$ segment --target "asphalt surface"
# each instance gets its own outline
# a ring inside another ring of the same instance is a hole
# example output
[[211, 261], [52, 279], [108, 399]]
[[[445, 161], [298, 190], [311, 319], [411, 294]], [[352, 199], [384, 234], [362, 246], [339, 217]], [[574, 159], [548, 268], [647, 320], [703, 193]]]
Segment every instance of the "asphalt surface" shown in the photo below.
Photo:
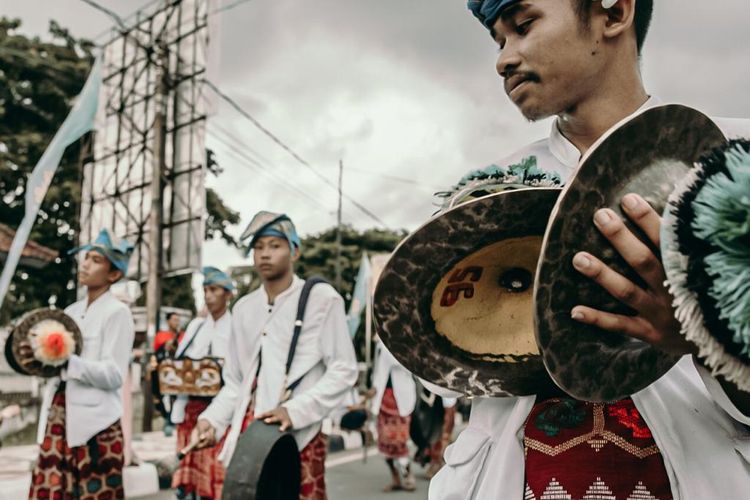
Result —
[[[378, 499], [403, 500], [422, 500], [427, 499], [428, 481], [422, 478], [423, 470], [417, 466], [415, 470], [417, 479], [417, 492], [397, 492], [385, 493], [381, 490], [389, 483], [389, 474], [388, 469], [382, 457], [378, 455], [376, 450], [371, 448], [366, 463], [363, 463], [363, 452], [359, 450], [336, 453], [329, 456], [326, 469], [326, 479], [328, 500], [374, 500]], [[164, 490], [157, 495], [146, 497], [140, 497], [148, 500], [166, 500], [175, 498], [173, 492]]]

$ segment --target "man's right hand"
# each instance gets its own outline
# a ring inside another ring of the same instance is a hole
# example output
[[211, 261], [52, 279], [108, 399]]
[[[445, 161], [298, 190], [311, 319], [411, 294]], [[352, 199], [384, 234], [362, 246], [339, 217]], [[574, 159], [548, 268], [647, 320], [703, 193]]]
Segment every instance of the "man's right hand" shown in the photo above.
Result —
[[191, 434], [191, 443], [197, 443], [194, 449], [200, 449], [212, 446], [216, 443], [215, 429], [206, 419], [199, 419]]

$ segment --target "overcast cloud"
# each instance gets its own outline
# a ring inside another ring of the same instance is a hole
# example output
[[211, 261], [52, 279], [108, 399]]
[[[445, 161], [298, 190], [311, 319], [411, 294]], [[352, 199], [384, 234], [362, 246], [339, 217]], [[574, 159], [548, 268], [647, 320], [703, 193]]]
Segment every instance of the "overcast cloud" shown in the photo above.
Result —
[[[549, 122], [528, 124], [506, 99], [494, 69], [496, 46], [466, 9], [464, 0], [252, 0], [220, 15], [220, 57], [215, 83], [335, 183], [339, 158], [344, 161], [344, 191], [378, 215], [389, 227], [414, 229], [434, 211], [432, 192], [455, 182], [465, 171], [480, 167], [547, 133]], [[715, 116], [750, 117], [748, 90], [750, 79], [750, 35], [746, 20], [749, 9], [745, 1], [657, 0], [654, 23], [644, 51], [643, 69], [648, 91], [666, 100], [684, 102]], [[221, 102], [209, 122], [209, 143], [226, 173], [209, 181], [228, 204], [242, 213], [244, 224], [259, 209], [288, 212], [303, 234], [316, 232], [335, 224], [336, 193], [261, 134], [250, 123]], [[22, 18], [24, 33], [45, 34], [49, 19], [54, 19], [77, 36], [94, 37], [112, 24], [109, 18], [78, 0], [2, 0], [2, 14]], [[301, 196], [278, 181], [258, 174], [224, 144], [226, 131], [238, 139], [245, 154], [258, 155], [282, 179], [311, 194], [315, 202]], [[236, 252], [215, 241], [206, 246], [205, 263], [236, 264], [243, 261]], [[124, 16], [139, 8], [145, 0], [100, 0], [103, 5]], [[350, 204], [344, 203], [344, 220], [362, 229], [375, 223]], [[410, 180], [409, 184], [387, 176]]]

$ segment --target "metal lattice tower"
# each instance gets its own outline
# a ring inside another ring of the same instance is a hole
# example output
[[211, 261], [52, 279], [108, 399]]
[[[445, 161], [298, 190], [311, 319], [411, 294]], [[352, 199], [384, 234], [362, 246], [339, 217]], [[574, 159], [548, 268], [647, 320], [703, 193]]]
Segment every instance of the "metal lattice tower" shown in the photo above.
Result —
[[[116, 28], [112, 36], [103, 46], [104, 75], [93, 145], [93, 154], [84, 162], [81, 213], [81, 241], [91, 241], [101, 227], [108, 227], [118, 236], [127, 238], [136, 245], [129, 278], [146, 281], [150, 272], [150, 254], [161, 257], [156, 270], [159, 277], [191, 272], [199, 267], [204, 232], [205, 192], [204, 188], [205, 152], [205, 124], [210, 105], [204, 86], [208, 57], [210, 0], [169, 0], [156, 6], [150, 12], [137, 12], [134, 24], [126, 29]], [[158, 218], [158, 232], [149, 229], [155, 211]], [[151, 201], [160, 198], [163, 202], [154, 207]], [[159, 253], [151, 246], [155, 240]]]

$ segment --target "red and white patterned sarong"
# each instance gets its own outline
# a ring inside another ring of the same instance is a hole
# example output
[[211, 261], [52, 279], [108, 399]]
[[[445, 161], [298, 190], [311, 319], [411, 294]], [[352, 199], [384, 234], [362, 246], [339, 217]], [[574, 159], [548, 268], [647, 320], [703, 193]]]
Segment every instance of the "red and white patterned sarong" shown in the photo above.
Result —
[[378, 450], [388, 459], [408, 457], [409, 453], [408, 447], [408, 443], [410, 436], [409, 432], [411, 420], [411, 415], [404, 417], [400, 416], [397, 405], [394, 393], [392, 387], [386, 388], [382, 398], [377, 420]]
[[97, 434], [85, 445], [70, 448], [66, 442], [65, 389], [64, 382], [53, 397], [44, 437], [32, 476], [29, 499], [50, 500], [112, 500], [124, 498], [122, 475], [124, 460], [124, 441], [121, 425], [119, 420]]
[[[220, 498], [220, 488], [223, 483], [225, 473], [224, 466], [218, 458], [218, 452], [216, 446], [190, 452], [181, 462], [173, 477], [172, 488], [179, 488], [185, 493], [194, 493], [203, 498]], [[190, 443], [190, 437], [199, 416], [210, 404], [210, 400], [206, 399], [191, 398], [186, 405], [184, 421], [177, 426], [177, 451], [181, 450]]]
[[630, 398], [610, 404], [588, 403], [564, 398], [542, 401], [535, 405], [526, 422], [524, 442], [526, 457], [526, 485], [525, 500], [555, 498], [576, 500], [591, 498], [617, 500], [649, 499], [672, 500], [670, 484], [661, 454], [646, 423]]
[[[325, 480], [325, 461], [327, 453], [327, 436], [320, 431], [300, 452], [301, 468], [300, 500], [327, 500]], [[249, 425], [254, 419], [254, 405], [251, 404], [246, 411], [241, 428], [241, 432], [245, 431]], [[223, 446], [224, 442], [230, 430], [228, 428], [223, 437], [214, 449], [219, 451]], [[221, 495], [221, 485], [218, 491], [218, 499]]]
[[433, 445], [430, 450], [430, 459], [431, 463], [443, 464], [443, 453], [446, 447], [451, 444], [453, 431], [455, 426], [456, 406], [455, 406], [444, 409], [444, 417], [441, 437]]

